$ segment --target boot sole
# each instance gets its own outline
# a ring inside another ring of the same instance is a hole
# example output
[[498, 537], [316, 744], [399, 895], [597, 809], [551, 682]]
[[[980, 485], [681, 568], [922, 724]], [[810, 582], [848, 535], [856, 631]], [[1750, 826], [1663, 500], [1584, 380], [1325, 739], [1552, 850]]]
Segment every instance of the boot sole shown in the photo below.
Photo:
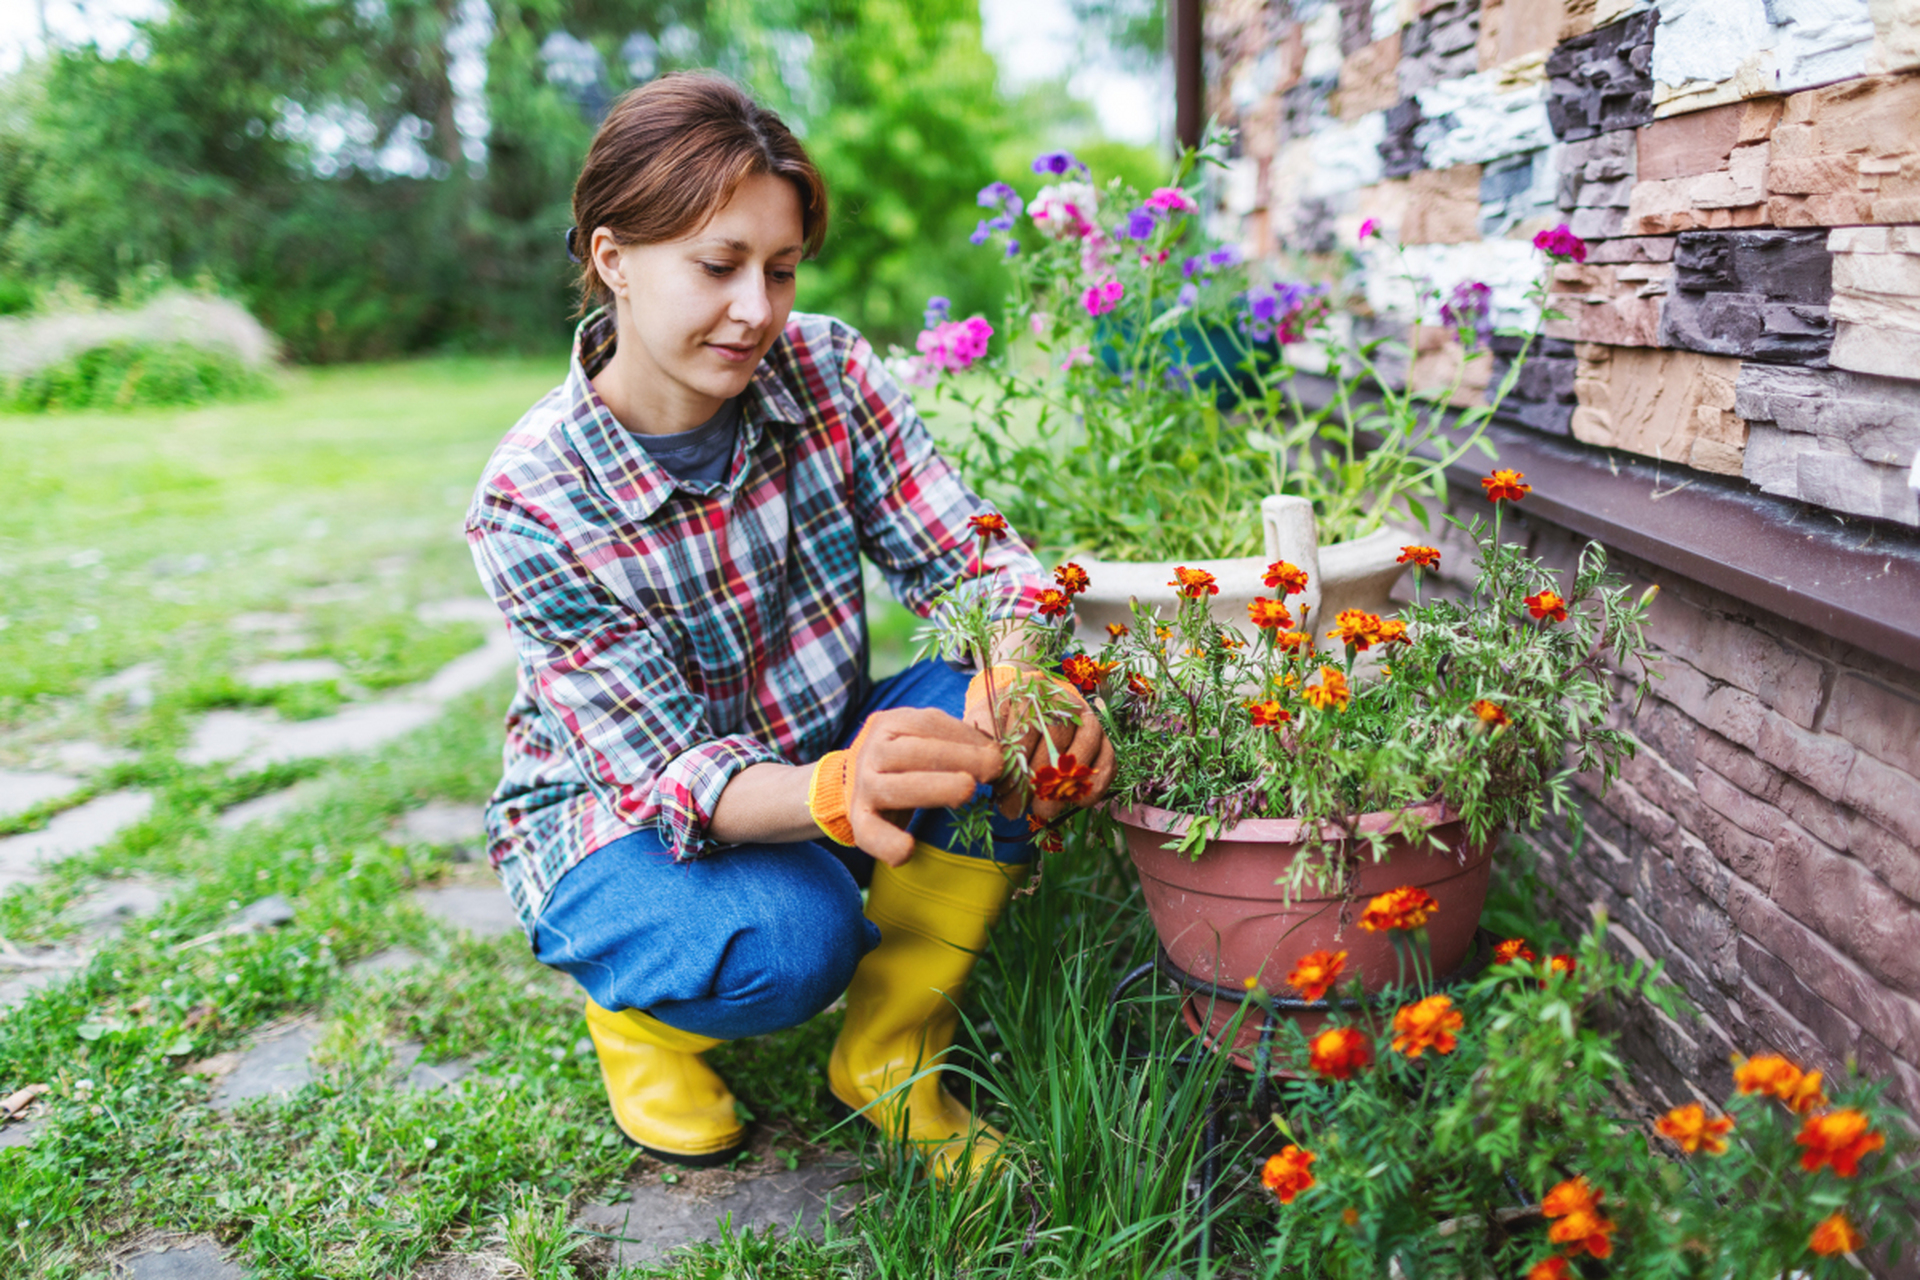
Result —
[[710, 1168], [725, 1165], [747, 1148], [750, 1134], [744, 1131], [740, 1140], [731, 1146], [711, 1153], [683, 1153], [655, 1147], [635, 1139], [616, 1122], [616, 1130], [625, 1144], [661, 1161], [688, 1168]]

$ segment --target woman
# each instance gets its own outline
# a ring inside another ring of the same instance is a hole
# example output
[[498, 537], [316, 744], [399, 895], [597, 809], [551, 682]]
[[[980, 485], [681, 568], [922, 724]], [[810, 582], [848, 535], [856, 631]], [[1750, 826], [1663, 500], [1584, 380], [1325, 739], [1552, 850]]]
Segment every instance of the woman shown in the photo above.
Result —
[[[978, 572], [999, 616], [1024, 617], [1047, 581], [1016, 538], [994, 542], [976, 562], [969, 520], [994, 514], [942, 459], [908, 400], [857, 333], [829, 317], [793, 313], [796, 273], [827, 233], [827, 191], [802, 146], [777, 118], [724, 79], [691, 74], [664, 77], [622, 98], [598, 131], [574, 192], [569, 248], [580, 259], [584, 306], [568, 378], [525, 415], [494, 453], [467, 519], [468, 540], [517, 645], [520, 682], [508, 716], [504, 777], [488, 809], [490, 852], [539, 958], [579, 981], [616, 1124], [635, 1143], [666, 1160], [704, 1165], [728, 1159], [746, 1140], [731, 1093], [699, 1055], [721, 1041], [799, 1025], [846, 991], [847, 1019], [828, 1066], [832, 1096], [925, 1153], [941, 1179], [979, 1162], [998, 1141], [926, 1072], [950, 1046], [958, 992], [1030, 853], [976, 677], [927, 662], [874, 686], [867, 678], [861, 555], [877, 565], [897, 597], [924, 615], [939, 592]], [[994, 849], [956, 848], [951, 810], [1000, 782]], [[1096, 719], [1076, 696], [1071, 751], [1095, 763], [1095, 796], [1112, 776], [1112, 756]], [[997, 678], [1056, 679], [1009, 663]], [[872, 876], [864, 910], [856, 877]]]

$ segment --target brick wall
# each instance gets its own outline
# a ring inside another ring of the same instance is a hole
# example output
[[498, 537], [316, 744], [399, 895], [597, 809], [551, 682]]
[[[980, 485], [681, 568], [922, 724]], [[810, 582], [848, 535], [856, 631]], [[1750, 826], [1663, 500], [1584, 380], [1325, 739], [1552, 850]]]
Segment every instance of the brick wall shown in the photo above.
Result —
[[[1593, 245], [1586, 263], [1559, 268], [1552, 286], [1565, 313], [1522, 377], [1508, 417], [1531, 431], [1660, 461], [1660, 486], [1684, 490], [1691, 472], [1724, 477], [1760, 510], [1849, 522], [1867, 581], [1875, 542], [1919, 549], [1920, 508], [1908, 483], [1920, 429], [1920, 0], [1443, 0], [1216, 0], [1208, 6], [1210, 108], [1243, 131], [1217, 220], [1252, 251], [1341, 282], [1366, 332], [1388, 331], [1410, 319], [1387, 252], [1355, 244], [1360, 221], [1376, 217], [1441, 292], [1466, 279], [1492, 284], [1502, 321], [1522, 322], [1534, 232], [1565, 221]], [[1652, 617], [1663, 680], [1629, 720], [1644, 749], [1604, 800], [1584, 792], [1585, 840], [1576, 853], [1553, 831], [1542, 864], [1559, 909], [1573, 919], [1604, 905], [1625, 948], [1661, 960], [1702, 1011], [1699, 1023], [1638, 1022], [1633, 1051], [1665, 1100], [1725, 1096], [1729, 1054], [1777, 1049], [1834, 1072], [1853, 1060], [1920, 1118], [1920, 625], [1899, 663], [1650, 563], [1614, 555], [1631, 577], [1663, 587]], [[1571, 568], [1581, 538], [1523, 511], [1519, 527], [1548, 562]], [[1461, 353], [1422, 346], [1408, 376], [1417, 383], [1448, 373]]]

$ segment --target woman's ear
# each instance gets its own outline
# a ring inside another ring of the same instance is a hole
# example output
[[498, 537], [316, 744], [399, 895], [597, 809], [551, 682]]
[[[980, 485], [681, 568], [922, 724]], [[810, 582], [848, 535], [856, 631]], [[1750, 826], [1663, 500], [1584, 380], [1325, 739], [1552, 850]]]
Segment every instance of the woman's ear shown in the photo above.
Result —
[[589, 255], [595, 269], [606, 288], [617, 298], [625, 299], [627, 292], [627, 283], [625, 279], [620, 245], [607, 227], [597, 227], [592, 233]]

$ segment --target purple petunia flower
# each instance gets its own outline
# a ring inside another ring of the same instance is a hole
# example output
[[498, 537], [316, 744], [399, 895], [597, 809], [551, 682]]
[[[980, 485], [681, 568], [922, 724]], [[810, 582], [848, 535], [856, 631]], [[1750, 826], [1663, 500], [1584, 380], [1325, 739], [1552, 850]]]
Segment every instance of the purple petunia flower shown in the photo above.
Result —
[[1492, 335], [1491, 315], [1492, 307], [1492, 291], [1487, 284], [1476, 282], [1462, 282], [1454, 287], [1448, 299], [1440, 308], [1440, 322], [1461, 333], [1465, 349], [1470, 352], [1489, 343]]
[[1018, 256], [1021, 250], [1020, 242], [1016, 239], [1009, 239], [1006, 246], [1006, 256], [1010, 258]]
[[1204, 260], [1198, 256], [1190, 256], [1183, 261], [1181, 270], [1183, 277], [1190, 280], [1204, 267]]
[[931, 329], [951, 318], [951, 301], [945, 296], [935, 295], [928, 299], [923, 314], [923, 328]]
[[977, 246], [985, 244], [990, 237], [993, 229], [987, 220], [981, 220], [969, 237], [970, 242]]
[[1087, 166], [1069, 152], [1062, 151], [1042, 154], [1033, 162], [1032, 171], [1037, 174], [1049, 173], [1059, 175], [1074, 171], [1086, 172]]
[[1198, 287], [1191, 283], [1187, 283], [1182, 286], [1177, 295], [1177, 303], [1181, 306], [1191, 308], [1197, 304], [1199, 293]]
[[1152, 237], [1156, 224], [1155, 219], [1151, 211], [1143, 208], [1134, 211], [1129, 215], [1125, 230], [1128, 237], [1136, 241], [1144, 241]]
[[1019, 199], [1018, 195], [1010, 185], [1002, 181], [996, 181], [981, 189], [977, 197], [977, 204], [981, 207], [997, 207], [1012, 199]]
[[1016, 222], [1012, 216], [1004, 213], [987, 221], [987, 225], [994, 231], [1011, 230]]
[[1242, 259], [1241, 252], [1237, 246], [1227, 245], [1213, 251], [1207, 255], [1207, 260], [1210, 266], [1219, 269], [1227, 269], [1239, 265]]

